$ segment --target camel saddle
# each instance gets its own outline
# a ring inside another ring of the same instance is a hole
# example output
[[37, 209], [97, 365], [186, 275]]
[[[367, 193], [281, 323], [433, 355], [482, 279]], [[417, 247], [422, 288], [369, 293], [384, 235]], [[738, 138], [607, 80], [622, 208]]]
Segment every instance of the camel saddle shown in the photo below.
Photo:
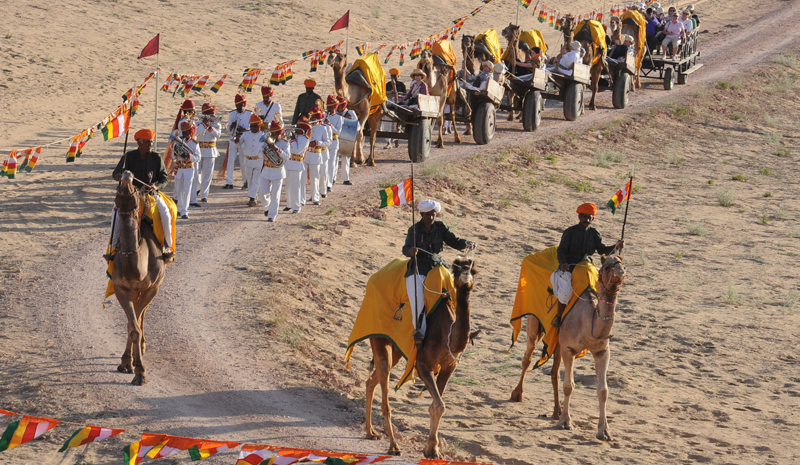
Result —
[[345, 81], [351, 84], [357, 85], [371, 90], [371, 86], [360, 69], [356, 69], [351, 72], [345, 76]]

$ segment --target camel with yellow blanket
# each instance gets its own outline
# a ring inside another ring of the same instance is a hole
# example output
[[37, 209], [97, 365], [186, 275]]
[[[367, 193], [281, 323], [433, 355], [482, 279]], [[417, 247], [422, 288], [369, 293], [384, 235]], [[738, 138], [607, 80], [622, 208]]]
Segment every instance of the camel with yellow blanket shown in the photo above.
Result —
[[605, 27], [599, 21], [591, 20], [586, 20], [582, 21], [576, 25], [574, 16], [569, 15], [561, 20], [562, 33], [564, 37], [565, 44], [569, 44], [574, 40], [578, 41], [586, 51], [583, 61], [585, 65], [590, 66], [592, 97], [590, 103], [590, 108], [596, 111], [596, 99], [599, 89], [599, 82], [604, 68], [605, 58], [607, 51]]
[[622, 15], [621, 20], [622, 25], [621, 36], [629, 35], [634, 38], [634, 54], [636, 58], [636, 73], [634, 77], [634, 88], [641, 88], [640, 77], [640, 71], [645, 52], [646, 44], [646, 21], [644, 16], [639, 11], [633, 10], [629, 10]]
[[440, 459], [438, 432], [439, 424], [445, 410], [442, 394], [462, 352], [466, 349], [470, 335], [470, 294], [474, 285], [473, 277], [477, 272], [473, 260], [458, 258], [452, 265], [452, 274], [443, 266], [434, 267], [424, 280], [424, 296], [427, 326], [421, 351], [417, 349], [412, 335], [415, 329], [405, 278], [409, 259], [396, 259], [369, 278], [365, 297], [350, 335], [345, 359], [349, 361], [354, 345], [369, 338], [373, 356], [371, 372], [366, 383], [366, 437], [373, 439], [381, 438], [372, 426], [372, 403], [375, 389], [380, 383], [382, 392], [382, 414], [386, 422], [385, 431], [390, 442], [388, 454], [399, 455], [400, 449], [394, 437], [389, 400], [389, 372], [402, 358], [406, 358], [406, 368], [396, 388], [397, 390], [415, 371], [432, 397], [430, 409], [431, 426], [424, 452], [426, 458]]
[[462, 143], [455, 120], [457, 97], [460, 92], [456, 75], [457, 59], [450, 40], [443, 40], [432, 45], [431, 49], [422, 50], [417, 67], [425, 73], [425, 81], [431, 96], [439, 97], [440, 106], [438, 119], [439, 135], [435, 145], [439, 148], [444, 148], [443, 137], [444, 109], [446, 104], [450, 104], [452, 125], [454, 132], [454, 143]]
[[[558, 247], [553, 247], [531, 254], [523, 260], [511, 321], [512, 327], [512, 346], [520, 332], [522, 319], [527, 315], [527, 348], [522, 360], [522, 372], [520, 380], [511, 395], [511, 401], [523, 401], [523, 388], [525, 376], [531, 363], [533, 353], [539, 341], [544, 343], [542, 355], [533, 367], [538, 368], [554, 355], [551, 377], [554, 396], [553, 418], [559, 418], [559, 428], [572, 429], [569, 411], [569, 399], [574, 388], [573, 375], [573, 360], [590, 351], [594, 357], [598, 386], [599, 414], [597, 438], [603, 440], [611, 440], [606, 418], [605, 407], [608, 396], [606, 377], [610, 357], [609, 344], [615, 311], [616, 298], [626, 273], [620, 255], [602, 257], [600, 273], [589, 261], [580, 262], [572, 272], [573, 295], [564, 312], [560, 328], [554, 328], [551, 323], [557, 301], [550, 288], [550, 277], [559, 267], [557, 252]], [[559, 373], [562, 358], [565, 366], [564, 393], [564, 405], [562, 410], [558, 395]]]

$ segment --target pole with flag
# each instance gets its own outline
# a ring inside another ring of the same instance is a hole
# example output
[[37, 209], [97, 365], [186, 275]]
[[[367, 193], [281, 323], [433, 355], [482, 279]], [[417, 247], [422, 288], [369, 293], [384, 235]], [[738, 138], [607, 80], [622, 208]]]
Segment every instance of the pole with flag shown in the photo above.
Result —
[[635, 163], [632, 168], [631, 173], [630, 179], [627, 185], [627, 194], [626, 207], [622, 230], [621, 235], [621, 239], [619, 240], [624, 240], [624, 236], [625, 228], [627, 220], [628, 213], [630, 200], [632, 193], [633, 187], [632, 182], [634, 177]]
[[338, 20], [337, 20], [331, 28], [329, 33], [340, 29], [345, 28], [346, 30], [345, 52], [344, 55], [347, 56], [349, 45], [349, 18], [350, 10], [349, 10]]
[[518, 27], [519, 23], [519, 19], [520, 5], [522, 2], [522, 0], [517, 0], [516, 17], [516, 21], [515, 23]]
[[[159, 65], [160, 33], [148, 42], [148, 43], [142, 50], [138, 58], [137, 59], [145, 58], [154, 55], [157, 57], [157, 67], [156, 65], [157, 74], [160, 70]], [[158, 91], [159, 87], [156, 83], [154, 87], [156, 95], [155, 96], [155, 108], [154, 131], [156, 135], [154, 139], [152, 150], [157, 152], [158, 116], [158, 99], [159, 93]]]

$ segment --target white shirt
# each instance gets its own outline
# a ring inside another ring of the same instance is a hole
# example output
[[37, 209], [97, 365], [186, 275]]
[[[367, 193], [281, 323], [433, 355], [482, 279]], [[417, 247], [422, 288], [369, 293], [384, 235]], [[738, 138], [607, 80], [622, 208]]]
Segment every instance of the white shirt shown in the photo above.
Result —
[[[181, 136], [181, 140], [192, 150], [192, 160], [183, 160], [178, 158], [176, 153], [176, 160], [181, 161], [191, 161], [195, 163], [199, 163], [200, 161], [201, 155], [200, 151], [199, 146], [196, 141], [189, 139], [191, 140], [185, 141]], [[173, 144], [179, 143], [173, 140]], [[173, 149], [173, 153], [175, 153], [174, 148]], [[192, 168], [185, 168], [188, 169], [194, 169]]]
[[[317, 149], [323, 149], [323, 152], [328, 145], [329, 145], [332, 138], [325, 124], [317, 124], [312, 127], [312, 132], [311, 141], [317, 141]], [[323, 159], [324, 153], [322, 152], [313, 152], [311, 147], [306, 154], [305, 161], [306, 164], [321, 164], [325, 160]]]
[[246, 157], [256, 157], [256, 159], [252, 160], [246, 158], [242, 161], [246, 167], [254, 167], [261, 168], [263, 165], [263, 156], [261, 152], [263, 143], [262, 140], [265, 134], [261, 131], [254, 133], [252, 131], [248, 131], [242, 135], [236, 148]]
[[573, 50], [563, 55], [559, 63], [559, 67], [558, 71], [564, 75], [571, 76], [573, 72], [573, 67], [575, 62], [580, 62], [581, 58], [580, 54], [580, 50]]
[[683, 20], [679, 20], [684, 26], [685, 31], [687, 35], [693, 32], [694, 26], [691, 17], [687, 18], [689, 19]]
[[[197, 140], [200, 142], [215, 142], [221, 135], [221, 123], [211, 121], [208, 126], [201, 122], [197, 128]], [[199, 148], [203, 158], [215, 158], [219, 156], [219, 152], [215, 146], [210, 148]]]
[[[291, 156], [302, 158], [305, 154], [310, 141], [306, 136], [298, 136], [296, 140], [290, 141], [289, 145]], [[296, 161], [290, 159], [284, 165], [287, 171], [301, 171], [304, 169], [303, 165], [303, 161]]]
[[[267, 178], [265, 179], [274, 180], [284, 179], [286, 177], [285, 168], [285, 162], [284, 165], [279, 168], [273, 168], [264, 166], [262, 170], [262, 177], [266, 172]], [[284, 139], [280, 139], [274, 144], [281, 158], [286, 162], [290, 157], [290, 147], [289, 142]]]
[[333, 136], [334, 134], [337, 138], [336, 140], [331, 140], [331, 145], [332, 155], [335, 155], [335, 152], [338, 148], [338, 136], [340, 136], [343, 125], [343, 116], [339, 114], [334, 114], [329, 117], [330, 127]]
[[236, 123], [238, 128], [242, 128], [249, 132], [250, 124], [250, 120], [252, 112], [248, 110], [244, 110], [241, 114], [236, 110], [232, 110], [229, 116], [229, 120], [227, 128], [231, 135], [231, 140], [235, 136], [235, 132], [233, 129], [234, 123]]
[[271, 123], [274, 119], [274, 115], [277, 113], [281, 113], [281, 124], [283, 124], [283, 121], [281, 105], [273, 100], [269, 106], [262, 101], [257, 103], [255, 106], [255, 113], [262, 118], [263, 121], [267, 124]]

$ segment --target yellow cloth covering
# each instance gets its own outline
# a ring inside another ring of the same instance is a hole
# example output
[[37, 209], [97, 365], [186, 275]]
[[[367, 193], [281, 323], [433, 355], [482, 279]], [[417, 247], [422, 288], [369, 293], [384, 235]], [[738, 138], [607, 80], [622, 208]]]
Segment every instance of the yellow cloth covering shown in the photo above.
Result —
[[366, 55], [356, 60], [348, 71], [347, 75], [357, 69], [361, 70], [365, 78], [371, 85], [372, 90], [370, 96], [370, 114], [374, 113], [380, 105], [386, 101], [386, 76], [379, 57], [377, 53], [367, 53]]
[[602, 49], [602, 53], [595, 53], [594, 59], [592, 63], [594, 65], [599, 61], [601, 56], [607, 54], [606, 35], [605, 30], [600, 22], [593, 20], [586, 20], [580, 22], [576, 28], [574, 34], [577, 35], [584, 27], [588, 27], [594, 42], [596, 52], [598, 48]]
[[443, 40], [431, 46], [431, 51], [434, 56], [438, 56], [443, 59], [446, 63], [452, 67], [450, 71], [449, 82], [447, 92], [449, 96], [455, 83], [455, 69], [457, 65], [457, 58], [451, 42], [450, 40]]
[[646, 21], [644, 17], [640, 12], [634, 10], [630, 10], [623, 14], [620, 20], [620, 23], [626, 19], [630, 18], [637, 23], [639, 28], [638, 33], [638, 37], [634, 37], [634, 39], [638, 45], [638, 52], [636, 56], [636, 65], [637, 69], [641, 69], [641, 64], [644, 56], [646, 45]]
[[[544, 40], [543, 36], [541, 32], [535, 29], [531, 29], [520, 32], [520, 41], [526, 43], [531, 49], [534, 47], [539, 47], [543, 53], [547, 53], [547, 46]], [[502, 59], [504, 60], [508, 60], [510, 55], [508, 48], [503, 52]]]
[[496, 30], [492, 29], [488, 29], [474, 38], [475, 43], [482, 42], [489, 50], [493, 57], [493, 63], [495, 64], [501, 61], [502, 50]]
[[[150, 223], [157, 241], [162, 248], [165, 240], [161, 218], [156, 205], [155, 198], [148, 194], [147, 208], [144, 208], [142, 221], [146, 221]], [[158, 193], [166, 203], [170, 212], [172, 227], [172, 245], [170, 250], [174, 253], [176, 241], [176, 227], [177, 209], [176, 205], [172, 199], [161, 191]], [[113, 270], [113, 262], [108, 262], [107, 275], [109, 279], [105, 296], [106, 299], [114, 294], [114, 290], [112, 278]], [[109, 239], [106, 253], [111, 253], [115, 251], [111, 246], [111, 239]]]
[[[360, 341], [374, 337], [388, 338], [406, 360], [406, 369], [396, 387], [397, 390], [408, 380], [414, 370], [417, 352], [413, 337], [415, 327], [406, 285], [406, 272], [409, 259], [395, 259], [371, 276], [367, 284], [366, 293], [349, 338], [345, 359], [348, 363], [354, 347]], [[456, 292], [452, 275], [445, 266], [437, 266], [429, 272], [424, 283], [425, 291], [424, 299], [426, 312], [428, 316], [434, 311], [447, 311], [445, 307], [439, 308], [442, 298], [442, 294], [447, 293], [452, 300], [456, 300]]]
[[[522, 319], [531, 314], [537, 319], [544, 329], [544, 350], [540, 359], [534, 365], [533, 369], [538, 368], [549, 360], [558, 342], [558, 331], [553, 328], [551, 323], [557, 311], [557, 299], [552, 293], [550, 277], [558, 268], [557, 245], [531, 254], [522, 261], [520, 276], [511, 318], [512, 332], [512, 348], [521, 330]], [[592, 263], [585, 261], [575, 266], [572, 276], [573, 295], [562, 316], [562, 322], [576, 303], [579, 296], [589, 288], [597, 292], [598, 271]]]

